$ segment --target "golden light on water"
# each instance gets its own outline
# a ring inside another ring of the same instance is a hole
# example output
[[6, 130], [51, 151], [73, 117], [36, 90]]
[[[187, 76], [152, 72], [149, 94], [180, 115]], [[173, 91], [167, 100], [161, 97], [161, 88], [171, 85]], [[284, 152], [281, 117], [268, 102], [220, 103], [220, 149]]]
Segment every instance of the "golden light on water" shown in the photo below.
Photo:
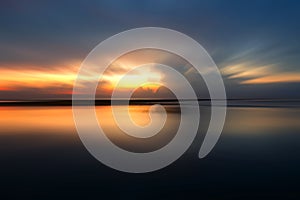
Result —
[[[8, 107], [2, 106], [0, 109], [0, 125], [1, 123], [0, 132], [2, 134], [12, 132], [24, 132], [28, 131], [33, 132], [37, 131], [40, 133], [52, 131], [52, 132], [64, 130], [64, 132], [75, 131], [75, 126], [72, 114], [72, 108], [67, 106], [47, 107]], [[280, 129], [291, 128], [291, 127], [300, 129], [299, 121], [298, 109], [284, 108], [228, 108], [228, 117], [227, 124], [225, 127], [225, 132], [231, 132], [237, 134], [240, 132], [246, 132], [250, 134], [254, 132], [259, 133], [268, 129], [272, 129], [276, 130]], [[135, 123], [141, 126], [145, 126], [150, 123], [149, 111], [150, 107], [149, 105], [139, 106], [133, 106], [129, 106], [129, 115]], [[96, 106], [96, 112], [99, 122], [107, 129], [117, 129], [117, 127], [112, 114], [111, 106]], [[120, 106], [116, 109], [121, 113], [126, 111], [125, 106]], [[177, 115], [180, 116], [180, 113], [172, 112], [168, 113], [168, 117]], [[174, 123], [179, 123], [175, 119]]]

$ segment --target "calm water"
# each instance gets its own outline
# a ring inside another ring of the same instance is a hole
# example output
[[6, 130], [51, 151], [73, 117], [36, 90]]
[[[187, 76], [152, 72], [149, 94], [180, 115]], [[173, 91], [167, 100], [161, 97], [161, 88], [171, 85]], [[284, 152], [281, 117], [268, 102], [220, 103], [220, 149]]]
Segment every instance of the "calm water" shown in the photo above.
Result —
[[[209, 107], [201, 107], [201, 120], [199, 132], [195, 141], [186, 153], [178, 161], [163, 169], [155, 172], [144, 174], [129, 174], [116, 171], [103, 165], [92, 157], [82, 144], [76, 132], [73, 120], [71, 107], [1, 107], [0, 108], [0, 159], [1, 169], [0, 173], [1, 193], [12, 197], [27, 198], [63, 198], [101, 199], [105, 197], [128, 198], [142, 198], [146, 199], [197, 196], [204, 199], [276, 199], [300, 199], [300, 107], [229, 107], [225, 127], [220, 139], [211, 153], [205, 158], [200, 160], [197, 156], [210, 116]], [[118, 129], [112, 118], [110, 106], [97, 106], [97, 113], [100, 123], [107, 132], [109, 138], [116, 144], [125, 149], [138, 152], [145, 152], [160, 148], [172, 139], [177, 128], [181, 113], [177, 106], [165, 106], [168, 114], [166, 125], [157, 136], [147, 140], [131, 138]], [[148, 113], [149, 106], [130, 106], [130, 113], [135, 123], [142, 126], [147, 125], [150, 120]], [[121, 105], [118, 112], [122, 113], [124, 109]]]

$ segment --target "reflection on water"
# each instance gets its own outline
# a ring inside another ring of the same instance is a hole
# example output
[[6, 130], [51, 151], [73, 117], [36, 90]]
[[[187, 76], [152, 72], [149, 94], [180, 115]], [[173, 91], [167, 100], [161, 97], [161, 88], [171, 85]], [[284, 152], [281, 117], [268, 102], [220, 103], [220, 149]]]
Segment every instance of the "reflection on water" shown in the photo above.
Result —
[[[183, 197], [191, 193], [201, 193], [203, 197], [225, 198], [246, 196], [259, 197], [295, 197], [299, 195], [298, 186], [300, 182], [300, 108], [228, 107], [227, 117], [224, 130], [219, 141], [212, 152], [205, 158], [201, 160], [197, 158], [198, 153], [210, 116], [209, 107], [201, 107], [201, 122], [198, 136], [190, 149], [180, 159], [170, 166], [160, 171], [148, 174], [134, 175], [120, 173], [104, 166], [94, 159], [84, 148], [77, 135], [72, 116], [72, 108], [67, 106], [49, 107], [1, 107], [0, 109], [0, 151], [2, 188], [8, 191], [12, 190], [31, 191], [26, 194], [42, 195], [43, 192], [56, 191], [64, 192], [73, 191], [69, 195], [77, 197], [79, 191], [85, 191], [83, 194], [98, 195], [99, 191], [105, 196], [118, 196], [119, 193], [128, 197], [134, 194], [138, 197], [144, 197], [144, 193], [150, 193], [150, 197], [154, 198], [163, 194], [168, 194], [173, 197], [180, 197], [180, 191], [185, 191]], [[173, 138], [179, 123], [181, 111], [176, 105], [165, 106], [167, 113], [167, 122], [163, 130], [151, 138], [143, 139], [134, 138], [122, 132], [116, 125], [112, 117], [110, 106], [97, 106], [96, 111], [99, 122], [111, 140], [119, 146], [130, 151], [141, 152], [155, 150], [165, 145]], [[149, 106], [130, 106], [130, 114], [135, 123], [141, 126], [145, 126], [150, 122], [149, 113]], [[122, 114], [124, 106], [119, 106], [118, 111]]]
[[[51, 132], [52, 133], [58, 132], [65, 134], [73, 133], [75, 129], [72, 113], [72, 108], [69, 106], [45, 107], [9, 107], [0, 107], [0, 134], [9, 134], [7, 133], [21, 134], [30, 132], [42, 134]], [[258, 108], [254, 107], [228, 107], [226, 123], [223, 132], [234, 134], [266, 134], [273, 131], [283, 131], [287, 129], [299, 129], [300, 125], [299, 121], [300, 117], [299, 108], [266, 108], [262, 107]], [[125, 139], [125, 137], [117, 125], [113, 117], [111, 106], [96, 106], [96, 112], [99, 123], [111, 139]], [[140, 126], [147, 126], [151, 121], [149, 114], [150, 105], [139, 105], [137, 106], [129, 106], [129, 113], [133, 122]], [[177, 130], [178, 125], [180, 121], [180, 108], [176, 105], [165, 105], [164, 107], [168, 115], [167, 122], [162, 132], [167, 135]], [[208, 121], [210, 116], [208, 107], [201, 107], [201, 120]], [[118, 106], [117, 110], [118, 114], [126, 111], [125, 106]], [[156, 111], [154, 117], [158, 117], [161, 111]], [[188, 110], [192, 112], [192, 108]], [[161, 131], [158, 135], [162, 135]]]
[[288, 130], [300, 130], [300, 122], [299, 124], [300, 117], [300, 113], [298, 108], [254, 108], [256, 107], [249, 108], [245, 108], [242, 107], [238, 108], [230, 108], [228, 114], [227, 122], [225, 127], [225, 131], [230, 133], [239, 134], [267, 134], [275, 132], [280, 132], [280, 130], [283, 134]]
[[[123, 132], [118, 126], [112, 114], [112, 108], [109, 106], [98, 106], [96, 112], [98, 117], [98, 121], [104, 131], [110, 140], [115, 144], [124, 149], [134, 152], [148, 152], [156, 150], [164, 146], [173, 139], [175, 135], [179, 125], [180, 121], [180, 111], [179, 107], [175, 106], [164, 106], [166, 112], [168, 116], [166, 120], [165, 125], [158, 133], [151, 137], [147, 138], [137, 138]], [[145, 126], [151, 123], [150, 116], [149, 117], [150, 106], [130, 106], [129, 111], [130, 116], [133, 122], [138, 125]], [[123, 117], [127, 117], [126, 112], [125, 106], [119, 106], [114, 110], [119, 116]], [[163, 115], [162, 110], [157, 110], [153, 112], [153, 118], [155, 117], [160, 118], [161, 115]], [[143, 132], [140, 133], [142, 136]]]
[[64, 132], [62, 133], [68, 134], [74, 131], [74, 125], [72, 117], [72, 111], [71, 107], [0, 107], [0, 128], [0, 134], [6, 134], [11, 133], [15, 134], [34, 133], [44, 134], [49, 133]]

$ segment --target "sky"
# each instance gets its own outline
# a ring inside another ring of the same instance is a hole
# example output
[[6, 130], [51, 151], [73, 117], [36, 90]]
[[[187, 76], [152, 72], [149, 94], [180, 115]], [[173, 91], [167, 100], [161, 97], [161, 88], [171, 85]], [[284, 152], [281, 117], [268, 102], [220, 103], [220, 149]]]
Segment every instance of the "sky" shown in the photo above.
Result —
[[[177, 30], [191, 37], [200, 43], [211, 56], [220, 70], [224, 81], [228, 98], [300, 98], [300, 37], [300, 2], [295, 0], [284, 1], [268, 0], [233, 0], [177, 1], [173, 0], [131, 1], [127, 0], [75, 1], [19, 1], [12, 0], [0, 2], [0, 100], [29, 99], [71, 99], [73, 83], [81, 63], [91, 50], [100, 42], [115, 34], [129, 29], [141, 27], [162, 27]], [[107, 74], [105, 84], [99, 84], [99, 97], [106, 97], [123, 71], [112, 69]], [[147, 73], [152, 75], [144, 79], [153, 78], [158, 81], [172, 80], [172, 76], [167, 77], [154, 67], [148, 69]], [[199, 76], [190, 77], [201, 98], [208, 98]], [[190, 70], [183, 62], [172, 63], [176, 56], [167, 55], [169, 64], [177, 65], [180, 72], [187, 75]], [[155, 94], [158, 86], [150, 85], [144, 89]], [[114, 68], [127, 70], [123, 61]], [[141, 56], [137, 54], [131, 58], [131, 62]], [[147, 52], [154, 57], [162, 54]]]

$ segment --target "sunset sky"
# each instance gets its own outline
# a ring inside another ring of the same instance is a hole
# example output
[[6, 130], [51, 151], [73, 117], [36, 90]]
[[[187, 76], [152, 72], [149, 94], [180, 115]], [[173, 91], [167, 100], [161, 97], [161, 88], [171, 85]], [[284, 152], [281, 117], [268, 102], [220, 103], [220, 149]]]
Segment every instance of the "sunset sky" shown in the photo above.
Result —
[[[115, 34], [133, 28], [150, 26], [170, 28], [186, 34], [198, 41], [210, 54], [219, 68], [223, 76], [228, 98], [300, 98], [300, 39], [300, 13], [298, 9], [300, 2], [296, 1], [248, 1], [244, 0], [236, 1], [173, 1], [169, 0], [145, 1], [118, 1], [114, 0], [104, 1], [16, 1], [0, 2], [0, 100], [29, 99], [52, 99], [71, 98], [73, 83], [81, 63], [86, 56], [98, 43]], [[111, 69], [106, 72], [103, 83], [99, 85], [99, 98], [107, 97], [123, 73], [129, 70], [131, 66], [138, 64], [145, 60], [164, 62], [177, 69], [189, 78], [201, 98], [208, 97], [198, 76], [193, 74], [191, 67], [175, 56], [156, 52], [147, 51], [130, 55], [115, 62]], [[164, 75], [152, 65], [145, 71], [141, 71], [132, 76], [132, 80], [140, 79], [159, 82], [172, 81], [172, 74]], [[156, 93], [158, 89], [156, 85], [143, 86], [145, 90]], [[126, 87], [136, 87], [133, 81], [120, 87], [126, 91]]]

